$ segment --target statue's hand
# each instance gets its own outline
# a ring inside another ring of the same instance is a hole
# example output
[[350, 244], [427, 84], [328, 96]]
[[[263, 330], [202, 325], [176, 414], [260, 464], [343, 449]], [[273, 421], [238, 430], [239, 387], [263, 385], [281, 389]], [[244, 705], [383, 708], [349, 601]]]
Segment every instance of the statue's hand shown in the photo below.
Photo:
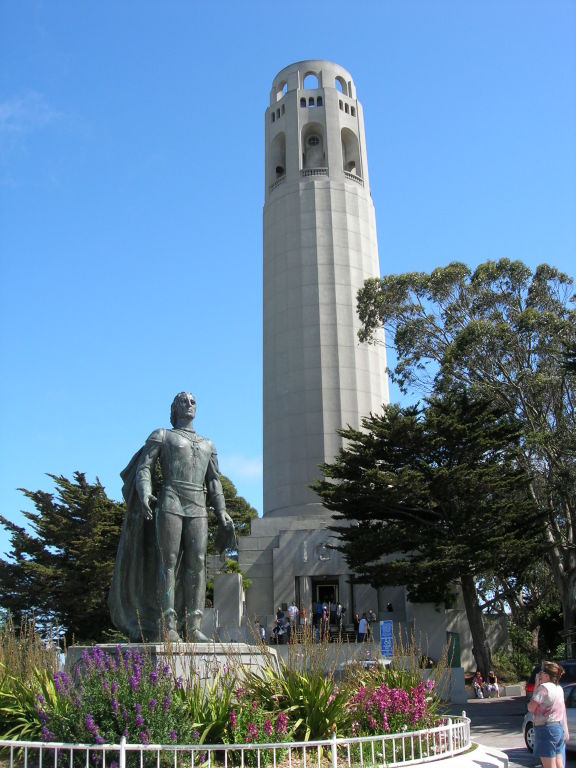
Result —
[[227, 549], [231, 549], [236, 547], [236, 542], [234, 526], [234, 522], [228, 513], [223, 512], [218, 515], [218, 530], [215, 539], [216, 548], [221, 554]]
[[156, 503], [157, 499], [154, 495], [149, 495], [142, 500], [142, 507], [143, 515], [146, 520], [152, 520], [154, 515], [153, 510], [153, 505]]
[[234, 523], [232, 518], [227, 512], [223, 512], [219, 520], [220, 525], [226, 528], [234, 528]]

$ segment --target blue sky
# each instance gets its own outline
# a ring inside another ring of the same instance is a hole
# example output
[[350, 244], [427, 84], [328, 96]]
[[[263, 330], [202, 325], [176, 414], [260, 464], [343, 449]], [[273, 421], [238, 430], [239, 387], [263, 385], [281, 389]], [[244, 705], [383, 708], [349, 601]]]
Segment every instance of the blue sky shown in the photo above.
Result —
[[[0, 465], [0, 513], [19, 523], [28, 502], [16, 488], [52, 490], [47, 473], [71, 475], [76, 469], [101, 480], [111, 498], [120, 499], [120, 471], [153, 428], [168, 425], [170, 400], [181, 389], [194, 391], [198, 402], [196, 429], [216, 442], [221, 468], [253, 506], [261, 510], [262, 409], [261, 320], [261, 215], [264, 193], [264, 115], [274, 74], [290, 63], [311, 57], [336, 61], [350, 71], [364, 108], [371, 189], [376, 211], [382, 273], [426, 270], [460, 259], [472, 266], [488, 259], [517, 258], [533, 267], [547, 261], [574, 276], [576, 267], [576, 1], [555, 0], [413, 0], [252, 2], [0, 0], [0, 326], [3, 367], [0, 396], [3, 453]], [[0, 531], [0, 553], [8, 550], [8, 536]]]

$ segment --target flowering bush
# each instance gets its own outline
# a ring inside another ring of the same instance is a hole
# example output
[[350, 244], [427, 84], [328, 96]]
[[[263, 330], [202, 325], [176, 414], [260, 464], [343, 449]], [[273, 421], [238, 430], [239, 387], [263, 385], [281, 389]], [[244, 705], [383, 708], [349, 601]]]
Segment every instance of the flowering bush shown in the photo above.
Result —
[[87, 743], [117, 743], [122, 735], [131, 743], [192, 743], [193, 724], [186, 718], [179, 716], [180, 702], [172, 696], [175, 683], [168, 665], [156, 665], [147, 657], [132, 649], [121, 651], [120, 647], [114, 656], [96, 646], [84, 652], [75, 681], [65, 672], [55, 673], [54, 682], [60, 699], [69, 700], [73, 706], [67, 709], [50, 707], [44, 700], [37, 699], [43, 722], [42, 737], [46, 740]]
[[432, 725], [432, 715], [428, 707], [428, 703], [435, 684], [433, 680], [428, 679], [407, 690], [399, 688], [391, 688], [383, 683], [376, 687], [372, 688], [361, 685], [352, 697], [350, 702], [354, 715], [352, 730], [355, 735], [370, 735], [382, 733], [398, 733], [408, 730], [418, 730]]
[[[63, 672], [37, 674], [33, 681], [20, 684], [5, 671], [0, 680], [0, 712], [5, 720], [5, 734], [10, 737], [93, 744], [118, 743], [123, 735], [129, 743], [153, 744], [236, 744], [255, 745], [263, 743], [327, 738], [335, 729], [339, 735], [368, 735], [416, 730], [432, 725], [439, 705], [433, 680], [421, 681], [419, 672], [386, 669], [373, 676], [365, 675], [338, 681], [320, 665], [304, 663], [297, 667], [270, 665], [254, 673], [227, 665], [215, 665], [206, 681], [192, 671], [186, 684], [176, 677], [169, 663], [155, 663], [136, 649], [119, 647], [110, 653], [96, 646], [85, 651], [74, 678]], [[245, 762], [267, 764], [272, 754], [246, 751]]]
[[226, 733], [228, 739], [227, 743], [265, 743], [286, 741], [289, 733], [289, 717], [284, 711], [269, 712], [265, 711], [257, 700], [249, 701], [244, 688], [238, 688], [236, 692], [236, 702], [229, 712]]
[[[283, 742], [290, 739], [289, 718], [285, 711], [266, 711], [260, 702], [255, 699], [251, 700], [245, 688], [240, 687], [236, 689], [235, 703], [229, 710], [225, 739], [225, 743], [236, 744], [254, 744]], [[245, 752], [243, 762], [250, 766], [266, 766], [272, 758], [272, 753], [267, 751], [261, 751], [259, 755], [255, 752]], [[277, 753], [275, 758], [280, 759], [282, 755]]]

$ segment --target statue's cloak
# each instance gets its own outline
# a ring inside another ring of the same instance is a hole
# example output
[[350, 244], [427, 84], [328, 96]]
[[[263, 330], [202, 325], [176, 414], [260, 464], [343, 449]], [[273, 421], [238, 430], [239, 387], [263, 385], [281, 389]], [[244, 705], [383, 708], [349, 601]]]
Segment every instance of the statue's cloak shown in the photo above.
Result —
[[123, 481], [122, 493], [126, 504], [126, 511], [122, 527], [108, 599], [108, 603], [113, 624], [118, 629], [128, 635], [131, 641], [136, 642], [157, 640], [160, 636], [161, 602], [158, 595], [159, 553], [156, 541], [155, 520], [146, 520], [143, 514], [142, 505], [136, 490], [136, 473], [143, 447], [133, 457], [125, 469], [120, 473]]

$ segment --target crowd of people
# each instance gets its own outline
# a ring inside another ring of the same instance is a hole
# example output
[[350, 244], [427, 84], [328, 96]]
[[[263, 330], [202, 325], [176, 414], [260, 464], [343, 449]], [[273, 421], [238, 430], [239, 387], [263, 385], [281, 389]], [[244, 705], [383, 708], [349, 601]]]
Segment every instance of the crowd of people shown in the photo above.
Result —
[[[294, 640], [306, 627], [310, 627], [314, 641], [331, 639], [331, 628], [340, 635], [345, 625], [346, 608], [338, 601], [317, 603], [313, 606], [311, 620], [304, 604], [298, 607], [294, 599], [287, 608], [278, 607], [274, 624], [268, 636], [264, 625], [256, 619], [255, 624], [257, 632], [262, 642], [269, 642], [273, 644], [283, 644]], [[361, 614], [355, 613], [352, 620], [356, 642], [365, 642], [371, 639], [373, 635], [372, 624], [377, 621], [377, 616], [371, 609]]]

